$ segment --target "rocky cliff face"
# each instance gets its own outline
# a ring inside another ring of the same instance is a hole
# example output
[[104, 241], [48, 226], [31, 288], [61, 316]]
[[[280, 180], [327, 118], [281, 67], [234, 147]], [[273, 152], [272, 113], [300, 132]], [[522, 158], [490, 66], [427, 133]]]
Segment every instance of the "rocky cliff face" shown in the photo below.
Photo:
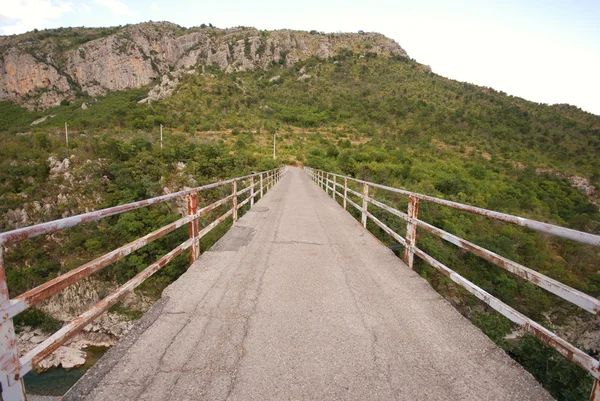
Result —
[[393, 55], [408, 57], [405, 51], [394, 41], [376, 33], [351, 34], [347, 33], [329, 34], [284, 30], [267, 32], [249, 28], [220, 29], [208, 27], [186, 29], [170, 23], [146, 23], [120, 28], [100, 29], [65, 28], [0, 38], [0, 100], [12, 100], [30, 109], [45, 109], [59, 104], [62, 100], [72, 98], [79, 90], [93, 96], [101, 95], [108, 91], [142, 87], [151, 83], [164, 81], [163, 77], [201, 65], [208, 66], [214, 65], [227, 72], [261, 68], [266, 69], [273, 65], [289, 66], [311, 57], [326, 59], [345, 49], [361, 54], [373, 53], [388, 57]]

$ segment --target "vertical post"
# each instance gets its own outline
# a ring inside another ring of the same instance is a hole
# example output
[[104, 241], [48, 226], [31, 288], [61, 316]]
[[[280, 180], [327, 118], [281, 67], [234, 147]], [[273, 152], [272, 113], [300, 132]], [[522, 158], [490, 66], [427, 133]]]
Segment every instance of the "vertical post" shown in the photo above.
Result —
[[328, 195], [329, 193], [329, 173], [326, 174], [325, 186], [325, 190]]
[[[2, 400], [7, 400], [25, 401], [26, 399], [24, 387], [22, 378], [15, 380], [13, 375], [20, 370], [20, 365], [14, 327], [12, 319], [9, 319], [0, 324], [0, 374], [1, 396]], [[9, 295], [6, 280], [6, 276], [4, 268], [3, 249], [0, 245], [0, 304], [6, 304], [9, 300]]]
[[368, 199], [369, 188], [367, 183], [363, 183], [363, 196], [362, 211], [361, 220], [363, 227], [367, 228], [367, 216], [368, 204], [367, 197]]
[[[197, 260], [200, 255], [199, 241], [197, 239], [199, 232], [198, 226], [198, 222], [197, 218], [188, 223], [189, 231], [189, 237], [195, 239], [190, 249], [190, 258], [192, 264]], [[198, 211], [198, 195], [196, 191], [192, 193], [188, 194], [187, 198], [188, 210], [188, 215], [195, 215]]]
[[600, 401], [600, 379], [595, 379], [590, 397], [590, 401]]
[[335, 201], [336, 197], [336, 177], [334, 174], [333, 179], [333, 187], [332, 196]]
[[251, 190], [250, 191], [250, 207], [252, 208], [254, 204], [255, 191], [254, 188], [254, 177], [253, 175], [250, 179]]
[[262, 199], [264, 193], [263, 184], [263, 173], [260, 173], [260, 198]]
[[234, 224], [236, 222], [238, 218], [237, 197], [237, 181], [234, 180], [232, 183], [232, 202], [233, 220]]
[[67, 149], [69, 148], [68, 131], [68, 124], [69, 123], [65, 122], [65, 131], [66, 145]]
[[346, 211], [347, 208], [347, 178], [344, 178], [344, 191], [343, 206]]
[[408, 211], [407, 211], [409, 219], [407, 224], [406, 237], [406, 241], [407, 245], [404, 251], [404, 261], [412, 270], [414, 259], [414, 247], [416, 242], [416, 238], [417, 224], [413, 219], [418, 219], [418, 212], [419, 200], [412, 194], [409, 198]]
[[160, 124], [160, 146], [162, 152], [163, 149], [163, 126], [164, 125]]

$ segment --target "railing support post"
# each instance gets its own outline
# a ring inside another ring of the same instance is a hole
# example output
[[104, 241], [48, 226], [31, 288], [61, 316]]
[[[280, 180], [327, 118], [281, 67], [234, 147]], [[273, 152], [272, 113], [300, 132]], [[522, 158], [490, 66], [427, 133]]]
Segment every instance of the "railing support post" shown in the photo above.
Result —
[[595, 379], [590, 397], [590, 401], [600, 401], [600, 379]]
[[347, 179], [345, 176], [344, 181], [344, 191], [343, 206], [346, 211], [347, 207]]
[[412, 270], [414, 259], [414, 248], [416, 241], [416, 237], [417, 225], [415, 221], [418, 217], [418, 213], [419, 199], [412, 194], [409, 198], [408, 210], [407, 213], [410, 220], [409, 220], [407, 224], [406, 237], [406, 243], [407, 245], [404, 251], [404, 261]]
[[334, 174], [333, 179], [333, 185], [332, 196], [335, 201], [336, 197], [336, 177]]
[[[12, 319], [9, 319], [0, 324], [0, 363], [0, 374], [1, 396], [1, 400], [7, 400], [25, 401], [26, 397], [22, 378], [15, 380], [13, 375], [20, 370], [20, 365], [14, 327]], [[6, 280], [6, 276], [4, 268], [3, 249], [0, 245], [0, 304], [3, 304], [9, 300], [9, 295]]]
[[369, 188], [368, 184], [364, 183], [363, 186], [363, 194], [362, 213], [361, 220], [363, 227], [367, 228], [367, 216], [368, 204], [367, 197], [368, 199]]
[[[188, 210], [188, 215], [195, 215], [198, 211], [198, 195], [196, 191], [192, 193], [188, 194], [187, 198]], [[200, 255], [200, 251], [199, 244], [198, 240], [195, 240], [190, 248], [190, 258], [192, 264], [197, 260]], [[189, 234], [190, 238], [197, 238], [199, 231], [197, 218], [188, 223], [189, 230]]]
[[329, 181], [330, 181], [329, 177], [329, 173], [326, 174], [325, 186], [325, 190], [328, 195], [329, 193]]
[[251, 190], [250, 191], [250, 208], [252, 208], [254, 204], [254, 198], [255, 194], [254, 185], [254, 177], [253, 175], [250, 179]]
[[260, 198], [262, 199], [264, 193], [263, 186], [263, 173], [261, 173], [260, 176]]
[[238, 219], [237, 194], [237, 182], [234, 180], [232, 183], [232, 202], [233, 220], [234, 224]]

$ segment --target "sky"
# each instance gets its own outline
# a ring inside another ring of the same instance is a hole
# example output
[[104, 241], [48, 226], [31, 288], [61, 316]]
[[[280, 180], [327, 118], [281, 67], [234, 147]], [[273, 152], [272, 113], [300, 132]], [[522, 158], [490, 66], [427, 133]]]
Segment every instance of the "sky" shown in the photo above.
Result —
[[186, 1], [166, 0], [0, 0], [0, 35], [24, 33], [29, 30], [73, 26], [111, 26], [148, 21], [168, 21], [187, 27], [210, 23], [218, 27], [250, 26], [262, 29], [281, 29], [316, 30], [326, 32], [379, 32], [395, 40], [418, 62], [429, 65], [435, 73], [453, 79], [488, 87], [540, 103], [568, 103], [600, 116], [600, 0], [399, 0], [391, 1], [369, 0], [357, 1], [305, 0], [301, 1], [269, 0]]

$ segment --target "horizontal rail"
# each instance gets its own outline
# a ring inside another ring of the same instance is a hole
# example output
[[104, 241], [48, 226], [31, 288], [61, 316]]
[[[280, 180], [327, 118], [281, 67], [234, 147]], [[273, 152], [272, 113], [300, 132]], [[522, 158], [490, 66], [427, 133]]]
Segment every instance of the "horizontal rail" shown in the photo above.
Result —
[[600, 246], [600, 235], [597, 235], [537, 221], [526, 218], [494, 211], [434, 197], [409, 191], [387, 186], [333, 173], [328, 173], [337, 177], [344, 178], [357, 183], [366, 184], [372, 187], [381, 189], [409, 196], [455, 209], [477, 214], [497, 220], [528, 228], [553, 235], [596, 246]]
[[[237, 210], [255, 198], [259, 193], [252, 190], [260, 184], [260, 194], [272, 187], [285, 174], [285, 167], [234, 178], [149, 199], [87, 213], [6, 232], [0, 234], [0, 331], [5, 333], [0, 345], [0, 360], [5, 362], [0, 365], [1, 398], [18, 396], [18, 399], [25, 399], [22, 377], [40, 362], [104, 312], [185, 250], [191, 247], [190, 258], [193, 263], [200, 254], [199, 240], [229, 216], [237, 217]], [[53, 232], [155, 204], [187, 195], [187, 215], [148, 234], [101, 256], [20, 295], [9, 300], [4, 267], [3, 248], [18, 241]], [[159, 259], [91, 308], [63, 327], [22, 357], [17, 359], [17, 344], [11, 319], [28, 308], [53, 295], [70, 285], [127, 256], [148, 244], [188, 224], [190, 238]], [[198, 192], [221, 187], [232, 183], [232, 193], [198, 210]], [[232, 201], [232, 208], [198, 232], [198, 218]], [[240, 191], [236, 191], [237, 182], [252, 179], [248, 186]], [[251, 191], [248, 197], [238, 205], [237, 197], [244, 194]], [[5, 384], [10, 390], [4, 389]], [[253, 179], [260, 176], [260, 180]]]
[[495, 253], [447, 232], [420, 220], [417, 221], [418, 226], [431, 233], [496, 265], [524, 279], [529, 281], [550, 292], [592, 313], [600, 316], [600, 300], [599, 300], [559, 282], [543, 274], [510, 260]]
[[238, 210], [248, 203], [251, 199], [251, 197], [246, 198], [244, 201], [243, 201], [238, 204], [237, 207]]
[[369, 218], [377, 225], [388, 234], [391, 236], [398, 242], [399, 242], [402, 246], [407, 247], [406, 240], [399, 235], [373, 215], [369, 212], [367, 211], [366, 213]]
[[460, 285], [468, 291], [510, 320], [514, 323], [522, 327], [528, 332], [534, 335], [543, 342], [551, 347], [570, 360], [576, 363], [585, 369], [593, 376], [597, 379], [600, 378], [600, 362], [561, 338], [559, 336], [512, 308], [455, 272], [420, 249], [415, 246], [414, 251], [416, 255], [456, 283]]
[[[331, 175], [364, 184], [366, 193], [368, 188], [374, 187], [410, 196], [412, 204], [409, 203], [409, 215], [383, 203], [344, 186], [345, 191], [354, 195], [375, 206], [403, 219], [408, 223], [407, 227], [416, 226], [482, 258], [600, 317], [600, 300], [574, 289], [540, 273], [418, 219], [414, 210], [418, 210], [418, 200], [428, 201], [534, 229], [538, 231], [552, 234], [587, 244], [600, 245], [599, 236], [505, 214], [486, 210], [385, 186], [336, 174], [328, 173]], [[600, 362], [544, 327], [504, 303], [449, 268], [409, 242], [405, 239], [368, 211], [361, 207], [346, 196], [340, 194], [344, 200], [363, 213], [363, 218], [370, 219], [385, 232], [405, 247], [405, 261], [407, 253], [416, 255], [510, 320], [538, 338], [570, 360], [586, 369], [596, 379], [595, 386], [600, 386]], [[309, 168], [309, 174], [315, 175], [313, 170]]]
[[247, 192], [249, 192], [253, 187], [254, 186], [250, 185], [241, 190], [236, 193], [237, 196], [240, 196]]
[[363, 208], [356, 203], [351, 200], [352, 199], [346, 198], [347, 202], [358, 210], [361, 211], [362, 209]]
[[127, 256], [133, 252], [194, 220], [203, 215], [228, 202], [232, 198], [232, 194], [199, 210], [195, 215], [186, 216], [180, 219], [125, 245], [51, 280], [20, 295], [9, 301], [9, 305], [0, 311], [2, 321], [13, 317], [30, 307], [55, 294], [78, 281], [88, 277], [97, 271]]
[[347, 193], [348, 192], [360, 198], [363, 198], [363, 194], [353, 190], [352, 189], [348, 187], [347, 189]]
[[192, 245], [194, 241], [197, 241], [209, 232], [217, 225], [222, 222], [234, 212], [231, 209], [210, 224], [203, 228], [195, 238], [190, 238], [152, 264], [91, 308], [56, 332], [29, 352], [20, 358], [21, 367], [19, 372], [15, 372], [15, 380], [20, 379], [42, 360], [71, 338], [88, 324], [103, 313], [151, 276]]
[[233, 182], [266, 173], [265, 171], [214, 183], [161, 196], [140, 201], [99, 210], [40, 224], [0, 233], [0, 245], [8, 245], [29, 238], [62, 230], [79, 224], [92, 222], [107, 217], [159, 203], [196, 192], [217, 188]]
[[402, 212], [394, 208], [376, 200], [372, 198], [368, 197], [367, 200], [369, 202], [376, 206], [380, 207], [380, 208], [389, 212], [407, 221], [411, 221], [414, 219], [411, 219], [408, 215], [408, 214]]

